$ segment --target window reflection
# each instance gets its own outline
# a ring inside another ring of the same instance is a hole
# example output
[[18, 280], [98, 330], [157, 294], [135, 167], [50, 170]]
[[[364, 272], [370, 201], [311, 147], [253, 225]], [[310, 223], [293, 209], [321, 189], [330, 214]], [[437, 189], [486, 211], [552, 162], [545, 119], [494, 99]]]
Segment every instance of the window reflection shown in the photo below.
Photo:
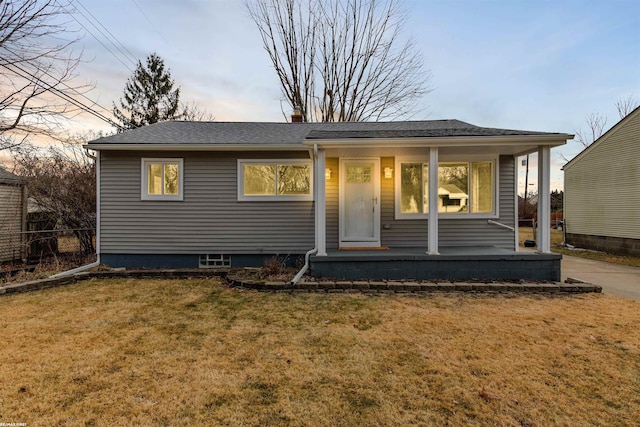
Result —
[[[450, 214], [485, 213], [494, 212], [494, 161], [481, 161], [479, 162], [439, 162], [438, 167], [438, 212]], [[405, 214], [428, 214], [428, 162], [400, 162], [400, 187], [398, 192], [400, 213]]]

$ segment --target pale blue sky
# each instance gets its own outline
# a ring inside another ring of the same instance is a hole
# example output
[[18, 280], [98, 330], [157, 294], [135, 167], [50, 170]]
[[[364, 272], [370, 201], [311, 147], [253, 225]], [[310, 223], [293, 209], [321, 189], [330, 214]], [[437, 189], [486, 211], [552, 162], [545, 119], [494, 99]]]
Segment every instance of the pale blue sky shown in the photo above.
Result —
[[[431, 74], [431, 89], [412, 119], [457, 119], [481, 126], [572, 133], [585, 126], [585, 115], [597, 112], [608, 116], [607, 128], [619, 121], [614, 102], [631, 94], [640, 100], [640, 0], [581, 1], [517, 0], [406, 0], [408, 18], [405, 33], [413, 36]], [[126, 48], [138, 60], [155, 51], [162, 57], [182, 89], [181, 100], [195, 102], [213, 114], [216, 120], [247, 121], [283, 121], [279, 85], [254, 25], [238, 0], [76, 0], [80, 11], [88, 14], [80, 5], [86, 7]], [[131, 72], [88, 33], [82, 41], [86, 63], [79, 68], [79, 77], [96, 84], [89, 96], [108, 109], [122, 94], [125, 83]], [[581, 151], [576, 142], [571, 142], [565, 147], [553, 150], [552, 188], [562, 188], [561, 153], [569, 158]], [[109, 126], [89, 118], [80, 122], [84, 129], [111, 130]], [[80, 20], [126, 63], [124, 57], [80, 15]]]

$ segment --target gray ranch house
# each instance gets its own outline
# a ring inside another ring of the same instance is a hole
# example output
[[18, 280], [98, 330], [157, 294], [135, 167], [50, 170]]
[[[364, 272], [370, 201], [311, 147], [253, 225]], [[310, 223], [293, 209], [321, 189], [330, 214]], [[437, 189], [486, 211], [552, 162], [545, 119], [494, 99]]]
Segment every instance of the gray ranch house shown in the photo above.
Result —
[[550, 253], [549, 229], [540, 229], [537, 252], [519, 252], [517, 228], [517, 156], [535, 152], [539, 153], [539, 191], [541, 195], [538, 216], [540, 223], [549, 224], [550, 150], [573, 137], [567, 134], [486, 128], [455, 120], [322, 123], [201, 122], [169, 121], [94, 140], [86, 146], [97, 152], [98, 216], [97, 245], [100, 262], [115, 267], [140, 268], [190, 268], [259, 266], [274, 256], [304, 261], [313, 275], [361, 279], [508, 280], [521, 279], [560, 280], [560, 255]]

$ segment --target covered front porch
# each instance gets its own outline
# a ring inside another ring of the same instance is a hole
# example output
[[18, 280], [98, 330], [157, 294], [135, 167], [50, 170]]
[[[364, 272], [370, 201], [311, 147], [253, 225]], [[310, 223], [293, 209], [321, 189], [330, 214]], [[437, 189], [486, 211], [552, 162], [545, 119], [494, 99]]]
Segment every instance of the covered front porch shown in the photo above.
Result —
[[[538, 152], [538, 219], [541, 224], [550, 224], [550, 149], [564, 143], [569, 135], [555, 134], [495, 132], [489, 128], [486, 135], [434, 137], [400, 133], [390, 136], [377, 133], [313, 133], [304, 141], [310, 148], [314, 162], [316, 248], [309, 265], [312, 276], [360, 280], [423, 280], [446, 281], [474, 280], [485, 281], [560, 281], [561, 255], [551, 253], [549, 228], [540, 226], [537, 238], [537, 252], [520, 252], [518, 247], [517, 194], [518, 156]], [[463, 169], [456, 186], [449, 184], [443, 174], [455, 168]]]
[[328, 250], [326, 256], [310, 256], [311, 272], [314, 277], [327, 277], [351, 280], [432, 280], [453, 281], [486, 280], [494, 281], [507, 280], [549, 281], [558, 282], [561, 278], [561, 255], [551, 253], [519, 252], [491, 246], [447, 247], [439, 247], [439, 255], [428, 255], [422, 247], [405, 248], [392, 248], [380, 250]]

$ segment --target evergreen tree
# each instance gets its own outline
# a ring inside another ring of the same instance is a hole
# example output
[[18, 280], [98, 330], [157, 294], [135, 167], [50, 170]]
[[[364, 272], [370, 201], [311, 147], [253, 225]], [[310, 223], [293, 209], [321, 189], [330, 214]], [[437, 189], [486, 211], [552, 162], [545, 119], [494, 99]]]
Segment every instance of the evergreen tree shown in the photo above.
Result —
[[183, 114], [179, 109], [179, 102], [180, 88], [174, 89], [174, 83], [169, 70], [165, 68], [163, 59], [154, 52], [147, 57], [145, 66], [139, 61], [136, 69], [125, 85], [124, 97], [120, 99], [120, 108], [114, 104], [113, 111], [117, 120], [121, 125], [118, 129], [119, 132], [163, 121], [182, 118]]
[[551, 201], [550, 199], [550, 204], [551, 212], [556, 212], [563, 211], [563, 197], [564, 195], [563, 191], [553, 190], [550, 195]]

